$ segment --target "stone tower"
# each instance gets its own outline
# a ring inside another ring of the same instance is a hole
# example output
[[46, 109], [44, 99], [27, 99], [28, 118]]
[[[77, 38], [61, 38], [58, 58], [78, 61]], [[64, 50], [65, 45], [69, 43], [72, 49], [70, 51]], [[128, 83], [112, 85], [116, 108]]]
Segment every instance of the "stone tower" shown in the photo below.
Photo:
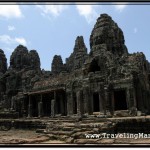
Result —
[[5, 55], [3, 51], [3, 50], [0, 49], [0, 73], [4, 73], [3, 74], [6, 72], [7, 68], [7, 60]]
[[115, 55], [122, 56], [124, 54], [128, 54], [127, 47], [126, 49], [124, 37], [122, 30], [118, 27], [117, 23], [115, 23], [109, 15], [105, 14], [101, 14], [99, 18], [98, 18], [96, 23], [92, 31], [90, 38], [90, 44], [91, 52], [93, 55], [97, 55], [97, 53], [99, 54], [101, 52], [105, 51], [109, 51], [113, 54]]
[[3, 96], [6, 89], [6, 84], [4, 79], [2, 79], [2, 77], [5, 73], [7, 70], [7, 60], [5, 55], [3, 51], [3, 50], [0, 49], [0, 102], [3, 98]]
[[87, 50], [86, 46], [84, 42], [83, 36], [78, 36], [75, 41], [75, 44], [73, 52], [67, 60], [66, 58], [66, 66], [68, 71], [73, 71], [73, 70], [81, 68], [84, 63], [86, 58], [87, 58]]
[[64, 68], [64, 67], [62, 59], [60, 55], [55, 55], [53, 58], [51, 69], [51, 70], [54, 75], [58, 74], [65, 69]]
[[29, 54], [30, 65], [31, 69], [35, 70], [33, 69], [37, 70], [36, 69], [40, 70], [40, 59], [38, 54], [36, 50], [31, 50], [29, 53]]
[[19, 70], [27, 67], [28, 65], [29, 67], [30, 60], [29, 62], [28, 55], [28, 49], [22, 45], [19, 45], [19, 47], [18, 45], [12, 54], [10, 58], [10, 68]]

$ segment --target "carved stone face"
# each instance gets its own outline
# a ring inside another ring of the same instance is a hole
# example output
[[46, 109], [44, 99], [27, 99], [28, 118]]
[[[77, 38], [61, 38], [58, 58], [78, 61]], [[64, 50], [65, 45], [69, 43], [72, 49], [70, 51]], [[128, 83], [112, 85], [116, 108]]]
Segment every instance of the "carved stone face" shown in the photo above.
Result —
[[[124, 44], [124, 36], [122, 31], [118, 26], [111, 18], [110, 16], [106, 15], [101, 15], [98, 19], [95, 25], [93, 30], [92, 31], [90, 38], [90, 46], [92, 51], [94, 52], [96, 48], [97, 47], [101, 47], [101, 45], [106, 44], [107, 48], [106, 51], [109, 51], [116, 55], [121, 55], [128, 52]], [[101, 51], [101, 48], [99, 48], [99, 51]]]
[[19, 66], [20, 66], [21, 62], [21, 55], [19, 53], [16, 58], [16, 65]]

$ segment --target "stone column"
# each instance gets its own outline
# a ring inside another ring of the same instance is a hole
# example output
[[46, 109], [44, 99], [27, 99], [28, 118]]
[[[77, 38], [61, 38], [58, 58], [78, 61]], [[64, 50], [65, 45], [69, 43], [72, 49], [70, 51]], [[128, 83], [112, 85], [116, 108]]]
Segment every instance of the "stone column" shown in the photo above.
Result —
[[27, 99], [26, 98], [28, 97], [24, 96], [22, 98], [22, 108], [21, 113], [23, 117], [26, 117], [27, 114], [25, 113], [27, 113], [25, 109], [26, 106], [25, 105]]
[[68, 94], [66, 95], [67, 99], [67, 116], [69, 116], [73, 115], [73, 93], [71, 91], [66, 93]]
[[84, 106], [84, 113], [89, 114], [90, 110], [89, 112], [89, 96], [88, 89], [86, 87], [83, 92], [84, 98], [83, 104]]
[[29, 99], [28, 112], [28, 116], [29, 118], [32, 117], [32, 107], [31, 100], [31, 96], [29, 94]]
[[43, 106], [42, 97], [42, 93], [40, 96], [40, 102], [38, 104], [38, 117], [42, 117], [43, 115]]
[[110, 108], [109, 107], [109, 94], [108, 87], [105, 87], [105, 106], [104, 115], [106, 115]]
[[134, 106], [137, 108], [136, 95], [135, 88], [133, 88], [133, 94], [134, 102]]
[[64, 115], [65, 112], [64, 111], [65, 107], [64, 109], [65, 105], [64, 107], [64, 99], [62, 94], [61, 93], [59, 97], [60, 99], [60, 103], [61, 115]]
[[104, 113], [103, 102], [104, 101], [102, 95], [101, 91], [100, 93], [99, 91], [99, 103], [100, 113]]
[[112, 89], [110, 93], [111, 93], [111, 103], [110, 108], [111, 106], [110, 111], [111, 115], [114, 115], [115, 108], [114, 99], [114, 91]]
[[14, 95], [11, 99], [11, 110], [14, 110], [15, 96]]
[[93, 91], [90, 91], [89, 100], [89, 113], [92, 114], [93, 114]]
[[136, 108], [137, 107], [136, 98], [135, 91], [134, 87], [131, 87], [130, 90], [130, 105], [131, 107], [135, 107]]
[[55, 115], [55, 99], [52, 99], [51, 102], [51, 116], [54, 117]]
[[83, 91], [79, 91], [76, 93], [77, 101], [77, 112], [78, 116], [82, 116], [83, 114], [83, 95], [82, 97]]
[[54, 117], [56, 113], [56, 91], [54, 91], [54, 99], [51, 100], [51, 116]]
[[[138, 104], [137, 105], [138, 109], [144, 112], [145, 110], [144, 105], [144, 101], [141, 99], [143, 99], [142, 96], [143, 93], [141, 87], [138, 86], [137, 89], [138, 87], [137, 91], [138, 97], [137, 102]], [[149, 103], [147, 103], [146, 106], [149, 106]], [[148, 100], [148, 96], [147, 99]], [[149, 101], [147, 101], [147, 102], [148, 102]]]
[[131, 108], [130, 101], [130, 92], [128, 87], [126, 90], [126, 94], [127, 104], [127, 108], [130, 109]]

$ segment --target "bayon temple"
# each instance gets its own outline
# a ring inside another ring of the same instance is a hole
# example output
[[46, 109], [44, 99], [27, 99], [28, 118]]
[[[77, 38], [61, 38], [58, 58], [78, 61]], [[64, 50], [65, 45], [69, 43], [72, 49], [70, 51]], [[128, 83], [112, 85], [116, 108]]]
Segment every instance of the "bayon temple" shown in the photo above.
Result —
[[10, 58], [10, 64], [7, 68], [7, 60], [3, 50], [0, 50], [0, 117], [20, 118], [23, 117], [41, 117], [74, 116], [87, 117], [91, 115], [110, 117], [114, 117], [119, 112], [127, 116], [146, 115], [150, 115], [150, 64], [146, 59], [145, 55], [141, 52], [136, 52], [132, 54], [129, 53], [125, 43], [123, 32], [108, 14], [101, 14], [97, 20], [91, 33], [89, 41], [90, 41], [90, 52], [88, 53], [83, 36], [78, 36], [75, 41], [74, 49], [70, 56], [67, 58], [64, 64], [60, 55], [55, 55], [51, 64], [51, 71], [46, 71], [40, 68], [40, 58], [36, 50], [28, 50], [25, 46], [21, 45], [17, 46]]

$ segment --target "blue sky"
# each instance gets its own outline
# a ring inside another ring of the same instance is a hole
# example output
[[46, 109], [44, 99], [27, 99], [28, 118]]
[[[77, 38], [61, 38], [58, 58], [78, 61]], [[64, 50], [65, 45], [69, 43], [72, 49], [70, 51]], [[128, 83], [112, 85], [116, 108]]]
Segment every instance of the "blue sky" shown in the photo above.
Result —
[[41, 63], [41, 69], [51, 70], [51, 64], [54, 54], [61, 55], [64, 62], [67, 57], [69, 57], [74, 47], [76, 37], [82, 35], [89, 52], [90, 50], [89, 41], [90, 35], [95, 23], [97, 18], [103, 13], [109, 14], [112, 18], [124, 32], [125, 42], [128, 49], [129, 53], [138, 52], [143, 52], [146, 56], [147, 60], [150, 60], [150, 5], [129, 5], [129, 3], [116, 3], [112, 5], [94, 5], [77, 3], [73, 5], [38, 5], [40, 4], [32, 5], [0, 5], [0, 48], [5, 52], [8, 62], [9, 67], [9, 59], [11, 54], [16, 47], [20, 44], [25, 45], [29, 50], [36, 49], [40, 57]]

